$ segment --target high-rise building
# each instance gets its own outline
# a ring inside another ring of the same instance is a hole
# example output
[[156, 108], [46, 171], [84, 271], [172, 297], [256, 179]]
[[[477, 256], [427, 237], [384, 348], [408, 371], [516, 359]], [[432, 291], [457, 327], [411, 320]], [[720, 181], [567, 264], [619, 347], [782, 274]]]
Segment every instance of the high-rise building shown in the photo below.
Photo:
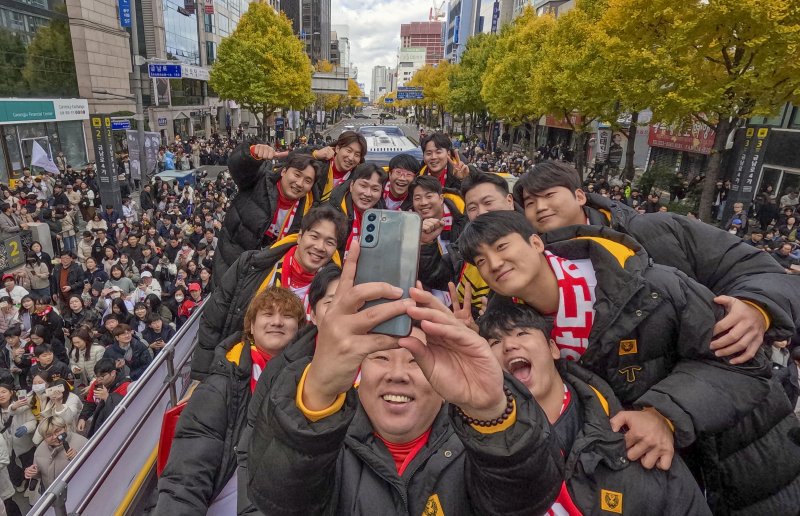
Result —
[[532, 6], [537, 14], [541, 15], [547, 13], [557, 16], [566, 12], [575, 6], [575, 0], [514, 0], [514, 17], [519, 16], [526, 6]]
[[294, 31], [305, 44], [307, 54], [313, 63], [323, 60], [330, 61], [331, 37], [331, 0], [276, 0], [279, 4], [279, 9], [285, 13], [292, 23]]
[[414, 22], [401, 24], [401, 48], [416, 47], [422, 47], [426, 49], [426, 55], [425, 64], [435, 65], [444, 58], [444, 50], [443, 33], [444, 23], [439, 21], [430, 21], [428, 22]]
[[339, 61], [342, 68], [347, 69], [350, 77], [353, 78], [355, 77], [350, 59], [349, 25], [332, 25], [332, 32], [335, 31], [338, 41]]
[[426, 62], [427, 49], [423, 47], [406, 47], [400, 49], [398, 55], [397, 76], [396, 80], [399, 87], [404, 86], [410, 81], [416, 71], [425, 66]]
[[455, 63], [459, 62], [466, 46], [467, 39], [480, 31], [480, 0], [451, 0], [448, 5], [447, 18], [445, 36], [445, 59]]
[[502, 27], [513, 19], [515, 6], [515, 1], [522, 1], [520, 0], [481, 0], [480, 9], [479, 32], [488, 34], [495, 33], [499, 33]]
[[393, 76], [394, 72], [390, 67], [380, 66], [374, 66], [372, 70], [372, 77], [370, 99], [373, 102], [377, 101], [380, 97], [392, 91]]

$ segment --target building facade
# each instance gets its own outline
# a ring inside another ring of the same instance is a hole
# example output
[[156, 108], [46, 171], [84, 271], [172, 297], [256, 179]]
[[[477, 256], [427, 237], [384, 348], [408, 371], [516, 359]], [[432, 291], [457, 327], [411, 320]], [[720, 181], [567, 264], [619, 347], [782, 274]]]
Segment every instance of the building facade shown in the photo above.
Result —
[[406, 47], [399, 50], [397, 70], [397, 87], [405, 86], [408, 81], [410, 81], [416, 71], [425, 66], [426, 62], [427, 49], [423, 47]]
[[466, 47], [466, 43], [469, 38], [480, 31], [480, 0], [452, 0], [448, 5], [444, 42], [445, 59], [451, 62], [458, 63]]
[[392, 91], [393, 71], [391, 68], [384, 66], [375, 66], [372, 70], [372, 78], [370, 96], [371, 102], [375, 102], [382, 96]]
[[427, 22], [414, 22], [401, 24], [401, 48], [417, 48], [421, 47], [426, 49], [426, 55], [425, 64], [435, 65], [441, 61], [444, 57], [444, 50], [443, 35], [444, 23], [439, 21], [431, 21]]
[[313, 64], [321, 60], [330, 61], [331, 23], [331, 0], [280, 0], [278, 6], [292, 22], [293, 30], [305, 44], [306, 52]]

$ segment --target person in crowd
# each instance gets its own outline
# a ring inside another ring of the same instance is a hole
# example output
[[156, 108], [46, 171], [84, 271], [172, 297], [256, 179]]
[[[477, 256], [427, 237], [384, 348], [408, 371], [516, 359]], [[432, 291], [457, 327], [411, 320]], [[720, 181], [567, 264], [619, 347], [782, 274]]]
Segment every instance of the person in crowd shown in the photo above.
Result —
[[314, 198], [322, 202], [327, 202], [331, 196], [334, 189], [349, 179], [352, 172], [358, 165], [363, 164], [368, 150], [366, 140], [364, 136], [354, 131], [344, 131], [337, 139], [328, 146], [310, 151], [312, 157], [320, 162], [320, 168], [324, 179], [315, 184]]
[[53, 302], [59, 303], [61, 306], [65, 305], [72, 293], [80, 293], [83, 288], [84, 271], [80, 265], [74, 261], [75, 257], [73, 251], [63, 250], [60, 255], [60, 263], [56, 265], [51, 275], [50, 286]]
[[73, 332], [81, 327], [94, 328], [97, 324], [99, 316], [94, 309], [85, 307], [81, 296], [77, 294], [70, 295], [67, 305], [68, 311], [63, 315], [64, 325], [64, 330], [65, 336], [70, 337]]
[[151, 294], [146, 297], [144, 301], [151, 313], [159, 316], [164, 322], [164, 324], [168, 325], [172, 322], [173, 316], [170, 310], [161, 299], [160, 297], [153, 294]]
[[162, 288], [158, 281], [153, 276], [152, 271], [146, 270], [140, 274], [140, 279], [139, 284], [132, 294], [132, 299], [136, 302], [140, 302], [150, 295], [154, 295], [158, 297], [162, 296]]
[[53, 267], [53, 259], [48, 253], [44, 251], [42, 245], [37, 241], [31, 242], [30, 252], [34, 253], [39, 259], [42, 263], [47, 264], [52, 273]]
[[119, 256], [117, 250], [113, 245], [114, 244], [110, 244], [105, 246], [103, 250], [103, 256], [102, 261], [103, 269], [106, 274], [110, 276], [111, 274], [111, 268], [119, 263]]
[[409, 191], [409, 186], [417, 174], [417, 172], [420, 168], [420, 164], [414, 157], [409, 154], [398, 154], [391, 159], [389, 163], [389, 168], [388, 181], [384, 190], [383, 199], [386, 209], [392, 210], [409, 211], [411, 208], [411, 200], [408, 195]]
[[354, 169], [348, 180], [335, 188], [328, 201], [329, 205], [346, 216], [348, 221], [348, 236], [345, 242], [340, 245], [339, 253], [344, 256], [354, 240], [357, 240], [361, 231], [362, 218], [365, 211], [372, 208], [383, 208], [382, 194], [387, 180], [387, 174], [382, 168], [372, 163], [363, 163]]
[[552, 427], [566, 466], [564, 477], [566, 481], [550, 511], [554, 514], [593, 514], [605, 511], [614, 512], [618, 508], [626, 514], [674, 514], [711, 515], [710, 511], [698, 486], [687, 467], [680, 458], [675, 458], [668, 470], [646, 469], [637, 461], [618, 462], [626, 453], [624, 434], [613, 431], [610, 418], [625, 410], [607, 383], [574, 361], [559, 360], [561, 352], [549, 335], [549, 325], [542, 316], [528, 306], [510, 303], [486, 313], [480, 319], [480, 335], [488, 341], [494, 355], [507, 373], [512, 375], [526, 387], [542, 408]]
[[265, 250], [245, 252], [226, 273], [222, 282], [218, 284], [204, 309], [198, 334], [198, 346], [192, 358], [192, 378], [202, 379], [210, 372], [210, 368], [217, 345], [241, 327], [244, 310], [256, 293], [270, 286], [286, 287], [300, 297], [307, 307], [307, 293], [314, 275], [321, 268], [332, 261], [337, 262], [336, 250], [347, 240], [347, 220], [341, 213], [329, 206], [321, 206], [312, 210], [304, 217], [300, 232], [289, 236]]
[[122, 270], [125, 277], [129, 278], [134, 285], [138, 284], [140, 277], [140, 272], [137, 266], [136, 266], [127, 252], [122, 252], [119, 257], [117, 264]]
[[[105, 269], [106, 261], [116, 260], [116, 258], [114, 244], [107, 236], [107, 231], [103, 227], [94, 229], [96, 237], [92, 245], [92, 251], [91, 255], [98, 264], [102, 264]], [[112, 255], [110, 258], [106, 249], [112, 248]], [[109, 273], [107, 269], [105, 273]]]
[[[79, 432], [85, 432], [90, 439], [105, 422], [127, 393], [131, 380], [124, 374], [123, 369], [117, 367], [117, 362], [111, 358], [105, 357], [97, 361], [94, 367], [95, 378], [90, 385], [76, 426]], [[87, 427], [87, 423], [91, 419], [91, 424]]]
[[420, 140], [424, 163], [418, 175], [431, 175], [439, 181], [443, 189], [449, 193], [454, 193], [458, 195], [461, 187], [461, 181], [469, 172], [466, 164], [457, 159], [457, 154], [452, 148], [452, 141], [443, 133], [435, 132]]
[[[227, 214], [220, 237], [220, 253], [215, 253], [214, 266], [222, 276], [242, 252], [268, 246], [288, 235], [298, 232], [303, 217], [311, 208], [314, 201], [312, 190], [318, 174], [316, 163], [309, 155], [291, 154], [280, 169], [273, 170], [270, 162], [275, 152], [267, 145], [257, 145], [241, 144], [234, 152], [229, 163], [229, 170], [239, 190]], [[205, 236], [200, 225], [200, 237]]]
[[30, 286], [31, 294], [39, 298], [51, 299], [50, 282], [50, 271], [47, 264], [42, 262], [35, 253], [31, 252], [26, 255], [26, 264], [24, 269], [25, 279]]
[[134, 336], [132, 328], [128, 324], [120, 323], [114, 329], [112, 333], [115, 340], [113, 344], [105, 349], [104, 358], [114, 359], [117, 370], [127, 366], [130, 372], [130, 377], [132, 381], [137, 380], [143, 373], [152, 360], [152, 356], [147, 346]]
[[798, 268], [799, 261], [793, 256], [794, 244], [788, 242], [784, 242], [772, 253], [772, 257], [777, 264], [785, 270], [786, 274], [796, 275], [796, 274], [800, 273], [800, 268]]
[[464, 215], [464, 204], [460, 196], [444, 195], [441, 184], [433, 176], [421, 175], [414, 179], [409, 188], [409, 195], [412, 199], [413, 211], [419, 215], [422, 220], [419, 277], [424, 287], [431, 290], [447, 307], [451, 304], [450, 295], [447, 284], [453, 279], [450, 271], [445, 269], [439, 278], [432, 273], [437, 271], [431, 264], [442, 262], [449, 253], [449, 246], [456, 241], [467, 219]]
[[790, 337], [794, 332], [795, 321], [800, 321], [800, 298], [795, 294], [800, 289], [797, 280], [787, 277], [768, 255], [742, 242], [740, 238], [706, 224], [699, 224], [682, 216], [670, 213], [644, 217], [624, 205], [612, 202], [599, 196], [583, 192], [575, 169], [561, 163], [543, 162], [521, 177], [514, 187], [514, 200], [523, 207], [526, 217], [546, 243], [560, 238], [561, 229], [568, 226], [588, 224], [608, 227], [633, 237], [656, 263], [674, 267], [705, 286], [717, 295], [714, 301], [724, 307], [727, 315], [714, 325], [713, 350], [723, 357], [730, 357], [735, 366], [752, 358], [760, 348], [765, 333], [776, 338]]
[[[626, 428], [627, 459], [640, 462], [646, 468], [669, 469], [675, 452], [693, 445], [695, 453], [713, 453], [717, 460], [703, 460], [702, 469], [712, 509], [728, 507], [736, 492], [738, 507], [779, 505], [783, 496], [799, 497], [800, 464], [785, 464], [779, 478], [766, 479], [764, 456], [754, 450], [775, 450], [789, 446], [800, 458], [800, 448], [789, 441], [784, 428], [800, 426], [781, 391], [776, 398], [766, 357], [762, 352], [743, 365], [733, 365], [710, 348], [714, 324], [724, 313], [708, 289], [670, 268], [651, 264], [645, 251], [627, 236], [601, 227], [576, 225], [562, 230], [560, 240], [551, 239], [546, 247], [523, 215], [515, 212], [491, 212], [478, 217], [463, 231], [460, 243], [465, 260], [475, 265], [497, 296], [489, 303], [518, 302], [528, 305], [541, 314], [554, 314], [551, 335], [563, 358], [575, 360], [607, 382], [626, 409], [611, 418], [612, 429]], [[751, 467], [746, 471], [738, 469], [739, 462], [728, 453], [720, 454], [721, 441], [735, 436]], [[740, 417], [753, 424], [757, 420], [764, 430], [736, 428]], [[763, 489], [742, 491], [757, 478]]]
[[132, 329], [136, 335], [141, 336], [143, 331], [147, 328], [147, 322], [150, 315], [149, 310], [143, 302], [137, 302], [134, 306], [132, 313], [133, 316], [131, 322]]
[[110, 269], [110, 276], [103, 289], [109, 289], [113, 287], [118, 287], [125, 296], [132, 294], [137, 287], [129, 277], [125, 276], [124, 268], [119, 264], [114, 264]]
[[7, 203], [2, 203], [0, 206], [0, 237], [4, 238], [8, 238], [28, 229], [27, 224], [24, 224], [14, 212], [13, 206]]
[[[272, 358], [280, 353], [287, 344], [293, 340], [305, 322], [305, 310], [301, 301], [289, 290], [277, 287], [270, 287], [255, 296], [249, 305], [244, 320], [244, 330], [228, 337], [217, 350], [217, 363], [213, 372], [194, 392], [180, 418], [170, 453], [170, 459], [159, 481], [159, 497], [156, 514], [184, 514], [205, 512], [216, 498], [227, 499], [231, 510], [235, 511], [237, 486], [233, 475], [236, 465], [234, 447], [238, 442], [244, 424], [249, 401], [260, 375]], [[214, 464], [212, 468], [196, 468], [200, 464]]]
[[86, 259], [85, 264], [84, 280], [87, 284], [91, 285], [98, 281], [104, 284], [110, 279], [104, 268], [98, 266], [98, 262], [91, 256]]
[[[28, 383], [30, 384], [33, 377], [40, 373], [46, 374], [46, 380], [64, 379], [72, 383], [74, 379], [68, 365], [68, 358], [64, 361], [60, 360], [55, 354], [52, 346], [39, 337], [38, 332], [34, 331], [31, 335], [31, 342], [36, 343], [33, 353], [35, 359], [29, 371], [29, 376]], [[66, 355], [66, 349], [63, 354]], [[39, 343], [35, 342], [42, 341]]]
[[[352, 286], [359, 247], [355, 245], [347, 259], [334, 302], [320, 321], [314, 355], [291, 363], [276, 375], [255, 420], [248, 456], [248, 495], [263, 514], [364, 511], [369, 507], [393, 508], [408, 514], [543, 514], [555, 499], [561, 483], [561, 459], [542, 410], [513, 380], [506, 380], [486, 341], [462, 324], [432, 294], [413, 288], [410, 293], [416, 304], [401, 300], [396, 288], [384, 283]], [[373, 325], [401, 313], [421, 321], [422, 329], [413, 327], [411, 337], [401, 338], [367, 334]], [[367, 300], [381, 297], [392, 301], [378, 305], [371, 313], [357, 310]], [[361, 374], [357, 392], [352, 385], [358, 370]]]
[[85, 396], [89, 385], [95, 379], [94, 368], [95, 364], [102, 358], [105, 352], [105, 348], [97, 343], [93, 340], [89, 330], [85, 328], [80, 328], [71, 334], [72, 347], [69, 352], [69, 366], [75, 380], [76, 387], [81, 396]]
[[25, 489], [23, 473], [24, 469], [32, 465], [35, 448], [32, 434], [37, 426], [35, 417], [31, 411], [26, 395], [19, 399], [13, 385], [9, 383], [2, 383], [0, 387], [0, 423], [3, 429], [2, 436], [10, 453], [10, 461], [8, 465], [8, 471], [12, 484], [16, 487]]
[[2, 279], [3, 287], [0, 291], [0, 297], [7, 297], [11, 298], [13, 304], [18, 305], [20, 304], [23, 297], [30, 293], [23, 287], [17, 284], [15, 275], [8, 273], [2, 275]]
[[17, 307], [13, 304], [12, 299], [8, 296], [0, 297], [0, 333], [4, 333], [9, 328], [20, 324], [19, 311]]
[[[25, 469], [25, 479], [40, 479], [43, 489], [49, 488], [61, 472], [66, 468], [69, 463], [86, 444], [88, 440], [81, 435], [70, 431], [66, 422], [58, 416], [50, 416], [42, 421], [37, 431], [42, 441], [36, 449], [34, 456], [34, 464]], [[65, 441], [69, 446], [69, 452], [63, 444]]]
[[773, 377], [775, 381], [781, 384], [788, 399], [796, 414], [798, 413], [798, 399], [800, 399], [800, 376], [798, 372], [800, 369], [800, 347], [795, 347], [790, 353], [790, 359], [785, 367], [780, 367], [773, 370]]
[[172, 326], [164, 322], [161, 316], [154, 314], [150, 314], [147, 323], [147, 327], [142, 333], [143, 339], [154, 355], [157, 355], [170, 340], [175, 335], [176, 331]]
[[[57, 416], [61, 417], [70, 431], [74, 431], [82, 405], [80, 398], [70, 391], [72, 390], [70, 383], [62, 378], [52, 379], [46, 383], [45, 393], [44, 397], [40, 397], [39, 414], [38, 416], [41, 422], [51, 416]], [[38, 433], [34, 433], [33, 438], [33, 442], [38, 445], [41, 441], [41, 437]]]
[[26, 347], [21, 338], [22, 334], [22, 328], [19, 324], [8, 328], [4, 333], [5, 345], [0, 350], [0, 367], [8, 370], [12, 375], [14, 379], [14, 383], [19, 385], [21, 389], [27, 389], [29, 373], [32, 363], [31, 359], [32, 355], [27, 353]]

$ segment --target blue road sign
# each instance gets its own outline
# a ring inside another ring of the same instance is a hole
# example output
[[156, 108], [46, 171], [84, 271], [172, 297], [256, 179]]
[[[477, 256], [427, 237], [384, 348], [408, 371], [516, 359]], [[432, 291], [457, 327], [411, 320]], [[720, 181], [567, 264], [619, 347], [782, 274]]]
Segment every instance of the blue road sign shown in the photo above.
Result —
[[129, 28], [131, 27], [131, 17], [130, 0], [119, 0], [119, 12], [120, 24], [122, 27]]
[[419, 100], [424, 98], [422, 88], [416, 87], [398, 87], [397, 92], [397, 100]]
[[131, 124], [130, 120], [111, 120], [111, 130], [131, 130]]
[[150, 78], [181, 78], [181, 65], [177, 64], [158, 64], [150, 63], [148, 66], [148, 73]]

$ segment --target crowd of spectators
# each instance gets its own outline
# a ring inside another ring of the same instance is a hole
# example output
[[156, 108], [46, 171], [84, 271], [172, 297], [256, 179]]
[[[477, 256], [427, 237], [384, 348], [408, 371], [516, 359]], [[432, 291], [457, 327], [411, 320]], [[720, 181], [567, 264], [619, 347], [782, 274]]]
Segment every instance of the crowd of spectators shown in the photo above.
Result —
[[[21, 513], [11, 498], [15, 491], [24, 492], [32, 503], [100, 427], [125, 394], [131, 381], [136, 381], [169, 340], [213, 290], [212, 270], [221, 224], [236, 187], [225, 172], [211, 182], [201, 174], [185, 185], [153, 179], [136, 191], [125, 173], [120, 175], [123, 197], [121, 211], [101, 199], [96, 172], [91, 164], [80, 171], [66, 164], [63, 173], [35, 175], [27, 168], [13, 186], [0, 185], [0, 238], [24, 234], [34, 223], [48, 224], [52, 241], [27, 244], [24, 265], [1, 276], [0, 294], [0, 453], [0, 494], [10, 515]], [[196, 164], [225, 163], [232, 140], [217, 137], [207, 140], [193, 138], [183, 145], [179, 142], [159, 154], [164, 157], [174, 152], [176, 166], [197, 158]], [[124, 158], [118, 164], [122, 173], [126, 170]], [[62, 445], [68, 440], [70, 452]]]

